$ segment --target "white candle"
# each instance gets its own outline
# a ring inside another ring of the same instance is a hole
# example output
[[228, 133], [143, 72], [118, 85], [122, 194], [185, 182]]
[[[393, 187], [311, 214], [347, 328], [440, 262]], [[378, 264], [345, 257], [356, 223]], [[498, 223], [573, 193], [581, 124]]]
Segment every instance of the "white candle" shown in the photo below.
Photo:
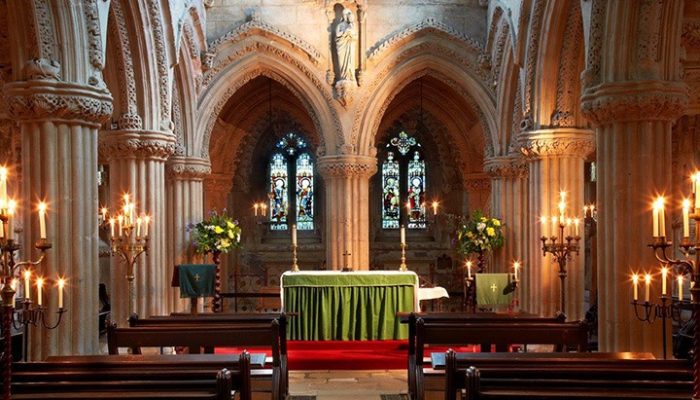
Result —
[[663, 199], [662, 198], [659, 214], [659, 233], [661, 237], [665, 237], [666, 235], [665, 222], [665, 208], [663, 203]]
[[653, 233], [653, 237], [655, 238], [659, 237], [659, 207], [658, 200], [654, 202], [652, 211], [653, 213], [652, 217]]
[[668, 268], [666, 267], [662, 267], [661, 271], [662, 275], [662, 295], [664, 295], [664, 297], [667, 293], [667, 282]]
[[292, 228], [291, 234], [292, 236], [292, 245], [295, 246], [297, 245], [297, 231], [296, 224], [293, 224], [291, 228]]
[[400, 241], [401, 245], [405, 245], [406, 243], [406, 236], [405, 227], [402, 225], [400, 228]]
[[0, 167], [0, 200], [2, 200], [3, 204], [7, 204], [7, 179], [8, 171], [6, 167]]
[[560, 218], [563, 222], [564, 219], [565, 207], [566, 207], [565, 202], [562, 200], [558, 205], [559, 210]]
[[681, 275], [679, 275], [677, 279], [678, 283], [678, 299], [682, 301], [683, 299], [683, 276]]
[[37, 304], [38, 306], [42, 306], [42, 291], [44, 280], [43, 278], [39, 277], [37, 280], [36, 285], [37, 283]]
[[16, 300], [17, 293], [18, 287], [18, 279], [14, 278], [13, 278], [11, 282], [10, 286], [14, 292], [13, 297], [12, 295], [11, 305], [14, 307]]
[[130, 205], [129, 221], [132, 225], [134, 221], [135, 205], [136, 204], [132, 203]]
[[26, 299], [30, 299], [30, 285], [31, 271], [29, 270], [25, 270], [24, 273], [24, 298]]
[[5, 236], [5, 226], [4, 222], [0, 222], [0, 238], [4, 238]]
[[471, 271], [472, 263], [471, 261], [467, 261], [466, 263], [468, 275], [468, 277], [470, 280], [472, 276]]
[[17, 204], [15, 200], [9, 200], [7, 204], [8, 204], [7, 209], [8, 220], [7, 225], [7, 239], [14, 239], [14, 230], [13, 228], [15, 215]]
[[432, 203], [433, 213], [435, 217], [437, 215], [438, 203], [439, 202], [435, 201]]
[[583, 208], [584, 214], [584, 218], [588, 217], [588, 206], [584, 206]]
[[144, 232], [144, 237], [148, 237], [149, 235], [149, 226], [151, 221], [151, 217], [148, 215], [147, 214], [144, 218], [145, 225]]
[[107, 219], [107, 213], [108, 211], [106, 207], [103, 207], [101, 210], [102, 222], [106, 221]]
[[688, 239], [690, 235], [689, 224], [690, 199], [684, 199], [683, 202], [683, 237]]
[[513, 264], [514, 270], [514, 280], [517, 281], [519, 280], [519, 277], [518, 272], [520, 267], [520, 263], [517, 261], [516, 260]]
[[122, 235], [123, 224], [124, 220], [124, 216], [120, 215], [119, 215], [117, 219], [118, 221], [118, 231], [119, 235], [117, 236], [121, 237]]
[[579, 228], [580, 224], [580, 219], [578, 218], [576, 218], [573, 220], [574, 224], [574, 233], [576, 237], [580, 237], [580, 232]]
[[546, 216], [542, 216], [540, 217], [541, 229], [541, 236], [544, 237], [548, 237], [549, 235], [547, 231], [548, 224], [547, 223], [548, 218]]
[[556, 237], [558, 232], [559, 224], [558, 218], [556, 216], [552, 216], [551, 218], [552, 228], [551, 233], [550, 233], [552, 237]]
[[110, 218], [109, 222], [110, 226], [110, 229], [111, 237], [114, 237], [115, 233], [115, 222], [116, 222], [114, 218]]
[[39, 217], [40, 238], [42, 239], [46, 239], [47, 238], [46, 227], [46, 222], [47, 204], [44, 202], [40, 202], [38, 207]]
[[695, 172], [695, 173], [691, 179], [692, 179], [693, 183], [693, 190], [695, 197], [695, 208], [696, 210], [700, 209], [700, 172]]
[[259, 205], [260, 204], [256, 203], [254, 205], [254, 214], [257, 218], [258, 215], [258, 211]]
[[638, 291], [639, 279], [639, 275], [637, 274], [633, 274], [632, 278], [633, 282], [633, 300], [636, 301], [638, 300]]
[[58, 290], [59, 288], [58, 295], [58, 308], [61, 309], [63, 308], [64, 290], [65, 283], [65, 279], [61, 278], [59, 278], [58, 283]]
[[137, 224], [136, 232], [136, 236], [138, 239], [141, 235], [141, 229], [142, 221], [143, 221], [141, 217], [138, 217], [136, 220], [136, 226]]
[[645, 277], [645, 302], [649, 302], [650, 296], [651, 274], [646, 274]]

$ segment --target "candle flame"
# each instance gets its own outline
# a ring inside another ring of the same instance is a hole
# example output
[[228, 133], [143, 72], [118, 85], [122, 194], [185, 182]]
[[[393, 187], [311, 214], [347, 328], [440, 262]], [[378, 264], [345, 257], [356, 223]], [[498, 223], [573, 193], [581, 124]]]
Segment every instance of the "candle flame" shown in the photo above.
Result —
[[573, 222], [575, 226], [579, 226], [580, 222], [580, 219], [579, 218], [575, 218], [574, 220], [573, 218]]
[[471, 267], [472, 265], [472, 261], [467, 261], [466, 264], [467, 267]]
[[10, 286], [13, 290], [17, 290], [18, 283], [18, 279], [16, 278], [14, 278], [11, 282]]
[[678, 284], [681, 285], [683, 284], [684, 280], [683, 276], [681, 275], [680, 274], [677, 278]]
[[650, 274], [646, 274], [645, 277], [645, 282], [647, 285], [651, 283], [651, 276]]
[[668, 273], [668, 268], [664, 266], [665, 267], [662, 267], [661, 271], [663, 276], [666, 276]]
[[3, 166], [1, 167], [0, 168], [0, 180], [4, 181], [7, 180], [8, 175], [8, 171], [7, 167]]
[[66, 283], [66, 282], [65, 278], [61, 277], [60, 277], [57, 282], [59, 289], [63, 289]]
[[144, 218], [144, 222], [147, 224], [150, 223], [151, 219], [150, 215], [146, 215]]
[[656, 198], [653, 204], [653, 208], [656, 210], [659, 210], [664, 208], [665, 198], [662, 196], [660, 196]]
[[31, 271], [27, 269], [27, 270], [24, 271], [24, 275], [23, 273], [25, 279], [29, 279], [31, 276]]
[[516, 270], [517, 269], [521, 267], [521, 263], [519, 261], [515, 261], [513, 262], [513, 266]]
[[44, 278], [42, 277], [38, 277], [36, 281], [36, 284], [38, 288], [42, 288], [44, 283]]
[[433, 208], [437, 208], [439, 203], [437, 201], [433, 201], [432, 206]]
[[690, 199], [686, 198], [684, 200], [683, 198], [682, 206], [684, 210], [689, 210], [690, 208], [691, 203]]
[[11, 199], [10, 199], [7, 204], [7, 211], [10, 216], [13, 216], [15, 213], [17, 207], [17, 203], [15, 200]]
[[549, 218], [545, 216], [541, 216], [540, 218], [540, 222], [543, 224], [546, 224], [548, 219]]
[[123, 195], [124, 203], [127, 204], [128, 204], [130, 199], [130, 195], [127, 193]]
[[635, 273], [635, 274], [632, 275], [632, 280], [635, 285], [637, 285], [639, 282], [639, 275]]

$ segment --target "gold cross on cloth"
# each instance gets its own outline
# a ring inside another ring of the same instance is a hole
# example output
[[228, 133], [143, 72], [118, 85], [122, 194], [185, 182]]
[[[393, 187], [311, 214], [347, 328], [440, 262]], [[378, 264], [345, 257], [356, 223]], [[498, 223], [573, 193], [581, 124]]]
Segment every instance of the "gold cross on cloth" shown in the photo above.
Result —
[[496, 284], [495, 283], [491, 283], [493, 284], [489, 287], [492, 289], [492, 292], [495, 292], [497, 288]]
[[197, 272], [194, 276], [194, 279], [197, 283], [200, 279], [200, 276]]

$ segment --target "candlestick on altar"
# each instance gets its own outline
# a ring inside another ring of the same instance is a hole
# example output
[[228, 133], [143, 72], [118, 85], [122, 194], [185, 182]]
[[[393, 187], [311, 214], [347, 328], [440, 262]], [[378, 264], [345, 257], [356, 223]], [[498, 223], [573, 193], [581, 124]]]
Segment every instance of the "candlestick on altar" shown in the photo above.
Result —
[[297, 228], [295, 223], [291, 227], [292, 251], [292, 267], [291, 271], [294, 272], [298, 272], [299, 270], [297, 256]]
[[401, 257], [401, 261], [399, 270], [402, 271], [407, 271], [406, 256], [406, 247], [407, 249], [406, 240], [406, 235], [405, 226], [402, 225], [400, 228], [400, 235]]

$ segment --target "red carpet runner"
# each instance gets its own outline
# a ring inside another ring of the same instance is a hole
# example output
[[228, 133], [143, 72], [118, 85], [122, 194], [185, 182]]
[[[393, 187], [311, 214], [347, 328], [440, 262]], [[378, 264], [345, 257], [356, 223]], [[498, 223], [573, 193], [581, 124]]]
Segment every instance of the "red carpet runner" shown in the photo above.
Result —
[[[289, 370], [370, 370], [407, 369], [408, 340], [384, 340], [382, 341], [288, 341], [288, 364]], [[241, 351], [241, 349], [231, 348], [216, 348], [216, 354], [233, 354]], [[248, 348], [249, 352], [263, 352], [264, 349]], [[473, 347], [459, 349], [459, 351], [474, 351]], [[430, 351], [445, 351], [445, 348], [436, 349], [432, 347]]]

